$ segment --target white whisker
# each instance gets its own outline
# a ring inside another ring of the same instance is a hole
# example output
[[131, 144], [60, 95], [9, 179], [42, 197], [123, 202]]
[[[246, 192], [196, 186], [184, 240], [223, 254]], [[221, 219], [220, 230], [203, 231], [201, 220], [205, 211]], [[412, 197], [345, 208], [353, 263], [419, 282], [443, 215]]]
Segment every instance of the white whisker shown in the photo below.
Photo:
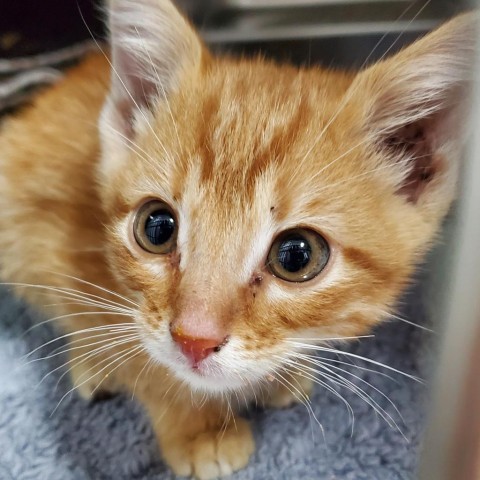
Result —
[[148, 372], [149, 365], [153, 363], [154, 361], [152, 357], [150, 357], [138, 374], [134, 384], [134, 389], [133, 387], [131, 399], [133, 400], [134, 398], [137, 386], [138, 383], [141, 376], [145, 370]]
[[[140, 353], [141, 350], [144, 350], [142, 345], [134, 347], [133, 350], [131, 347], [127, 349], [126, 353], [124, 353], [118, 358], [116, 358], [105, 366], [99, 371], [95, 373], [91, 376], [79, 384], [74, 386], [63, 395], [55, 408], [49, 417], [53, 416], [56, 411], [64, 399], [71, 393], [75, 390], [79, 388], [92, 379], [103, 372], [112, 365], [126, 356], [128, 357], [135, 356]], [[119, 365], [121, 365], [125, 362], [121, 362], [123, 363]], [[117, 366], [115, 369], [119, 367]]]
[[[339, 375], [333, 370], [339, 371], [352, 377], [363, 383], [386, 399], [392, 406], [403, 422], [404, 420], [402, 414], [390, 398], [376, 387], [367, 381], [347, 370], [333, 365], [325, 365], [322, 361], [318, 360], [316, 361], [312, 359], [303, 358], [303, 360], [315, 365], [325, 370], [333, 375]], [[315, 368], [311, 370], [316, 371]]]
[[421, 379], [415, 376], [402, 371], [377, 361], [349, 352], [342, 351], [337, 349], [321, 346], [312, 345], [308, 344], [304, 344], [290, 341], [289, 343], [298, 348], [303, 349], [307, 349], [340, 354], [345, 356], [350, 357], [372, 364], [386, 369], [411, 379], [419, 383], [423, 383]]
[[[289, 382], [286, 378], [277, 371], [274, 374], [274, 376], [278, 382], [282, 384], [288, 390], [304, 405], [309, 413], [309, 416], [315, 420], [321, 431], [325, 440], [325, 433], [322, 425], [319, 421], [314, 412], [309, 399], [304, 392], [300, 390]], [[314, 440], [313, 433], [313, 428], [312, 430], [312, 436]], [[285, 372], [288, 373], [288, 371]]]
[[[96, 345], [111, 345], [115, 346], [119, 343], [111, 343], [121, 340], [127, 340], [131, 341], [140, 339], [140, 336], [137, 334], [123, 335], [119, 338], [112, 338], [111, 334], [109, 334], [111, 337], [93, 342], [87, 343], [73, 347], [71, 346], [74, 342], [70, 342], [65, 346], [61, 349], [56, 349], [57, 351], [43, 357], [35, 358], [31, 360], [24, 365], [41, 361], [47, 360], [72, 351], [86, 349]], [[90, 339], [96, 339], [97, 335], [86, 338], [88, 339], [77, 339], [75, 342], [79, 342], [84, 341]]]
[[141, 307], [137, 303], [130, 299], [116, 292], [94, 283], [85, 280], [75, 276], [57, 272], [51, 271], [46, 272], [56, 275], [74, 280], [82, 284], [87, 285], [116, 297], [132, 305], [136, 308]]
[[123, 331], [134, 330], [138, 328], [136, 324], [130, 323], [125, 323], [123, 324], [109, 325], [105, 325], [83, 329], [65, 334], [50, 340], [43, 344], [37, 347], [26, 355], [25, 359], [29, 357], [39, 350], [53, 343], [72, 336], [87, 333], [101, 331], [101, 332], [106, 330], [115, 332], [119, 329]]
[[310, 380], [324, 388], [342, 401], [347, 409], [351, 420], [352, 436], [353, 434], [354, 425], [355, 421], [355, 417], [353, 409], [348, 401], [337, 391], [331, 386], [324, 382], [308, 371], [304, 371], [298, 368], [303, 365], [293, 359], [285, 359], [279, 356], [277, 357], [281, 362], [291, 366], [294, 368], [293, 372], [305, 378]]
[[62, 315], [45, 320], [37, 323], [28, 329], [25, 333], [27, 333], [34, 329], [39, 327], [45, 324], [72, 317], [87, 316], [95, 315], [96, 316], [103, 315], [124, 316], [131, 317], [131, 315], [129, 314], [117, 312], [95, 311], [91, 312], [79, 312], [67, 314]]
[[[51, 375], [57, 371], [65, 367], [73, 362], [77, 362], [70, 367], [64, 372], [60, 376], [57, 381], [57, 387], [60, 382], [71, 370], [77, 366], [81, 365], [90, 360], [94, 357], [114, 348], [124, 344], [133, 343], [135, 340], [126, 339], [124, 340], [119, 340], [111, 343], [107, 345], [101, 346], [86, 352], [68, 360], [62, 364], [48, 372], [48, 373], [44, 375], [36, 387], [37, 388]], [[113, 352], [112, 355], [114, 355], [118, 352]]]
[[413, 322], [404, 318], [388, 312], [384, 311], [382, 313], [387, 316], [395, 319], [415, 327], [428, 332], [434, 334], [437, 333], [433, 330], [429, 328], [419, 324]]

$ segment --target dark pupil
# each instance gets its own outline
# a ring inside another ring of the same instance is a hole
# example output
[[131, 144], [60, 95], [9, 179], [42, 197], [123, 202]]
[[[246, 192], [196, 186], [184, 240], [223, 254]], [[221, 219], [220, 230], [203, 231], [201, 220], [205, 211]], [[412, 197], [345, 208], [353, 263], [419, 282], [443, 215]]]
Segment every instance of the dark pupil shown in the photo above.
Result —
[[291, 237], [285, 240], [280, 244], [278, 252], [278, 259], [283, 268], [287, 271], [292, 273], [300, 271], [309, 263], [311, 255], [311, 248], [308, 242], [302, 236], [294, 236], [296, 237]]
[[160, 210], [152, 212], [148, 217], [145, 223], [145, 234], [152, 245], [161, 245], [167, 242], [173, 235], [175, 227], [175, 221], [171, 214], [167, 211]]

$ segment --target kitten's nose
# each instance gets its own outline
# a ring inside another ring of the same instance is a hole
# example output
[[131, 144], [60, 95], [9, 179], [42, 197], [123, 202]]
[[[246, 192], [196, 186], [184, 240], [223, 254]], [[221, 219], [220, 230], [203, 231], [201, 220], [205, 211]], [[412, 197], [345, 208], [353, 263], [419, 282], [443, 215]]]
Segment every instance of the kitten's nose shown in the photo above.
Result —
[[227, 341], [227, 336], [223, 339], [194, 338], [184, 334], [177, 328], [171, 330], [172, 339], [179, 345], [184, 355], [191, 360], [194, 368], [198, 368], [198, 363], [205, 359], [211, 354], [220, 350], [224, 346]]

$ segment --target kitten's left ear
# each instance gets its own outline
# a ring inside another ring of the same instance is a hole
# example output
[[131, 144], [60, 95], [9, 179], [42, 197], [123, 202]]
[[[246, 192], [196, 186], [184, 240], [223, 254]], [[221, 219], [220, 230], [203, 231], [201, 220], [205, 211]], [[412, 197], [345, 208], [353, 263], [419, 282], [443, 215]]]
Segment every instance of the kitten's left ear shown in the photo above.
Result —
[[395, 180], [397, 191], [413, 203], [417, 202], [427, 190], [427, 185], [435, 183], [439, 188], [428, 188], [429, 192], [436, 191], [453, 198], [460, 156], [466, 139], [468, 104], [472, 82], [478, 21], [477, 14], [464, 14], [444, 25], [394, 56], [371, 67], [358, 75], [347, 94], [357, 98], [360, 106], [360, 116], [364, 118], [364, 125], [374, 144], [393, 166], [397, 174]]

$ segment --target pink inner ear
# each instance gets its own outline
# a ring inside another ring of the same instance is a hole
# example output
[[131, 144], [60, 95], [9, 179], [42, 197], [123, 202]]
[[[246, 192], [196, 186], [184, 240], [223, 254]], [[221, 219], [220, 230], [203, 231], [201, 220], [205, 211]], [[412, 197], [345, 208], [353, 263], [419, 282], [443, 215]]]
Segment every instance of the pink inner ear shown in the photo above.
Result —
[[149, 77], [148, 72], [142, 71], [142, 67], [138, 60], [132, 54], [114, 46], [113, 50], [115, 71], [112, 72], [112, 83], [114, 86], [114, 100], [117, 113], [122, 122], [124, 129], [124, 134], [129, 137], [133, 134], [133, 121], [135, 109], [144, 108], [150, 109], [155, 96], [158, 96], [158, 87]]
[[403, 183], [398, 190], [399, 193], [407, 197], [408, 201], [416, 203], [428, 183], [432, 180], [436, 173], [438, 165], [434, 152], [433, 139], [432, 132], [434, 120], [430, 119], [424, 119], [404, 126], [399, 129], [393, 134], [384, 140], [384, 147], [391, 155], [395, 155], [397, 162], [401, 162], [408, 171]]

